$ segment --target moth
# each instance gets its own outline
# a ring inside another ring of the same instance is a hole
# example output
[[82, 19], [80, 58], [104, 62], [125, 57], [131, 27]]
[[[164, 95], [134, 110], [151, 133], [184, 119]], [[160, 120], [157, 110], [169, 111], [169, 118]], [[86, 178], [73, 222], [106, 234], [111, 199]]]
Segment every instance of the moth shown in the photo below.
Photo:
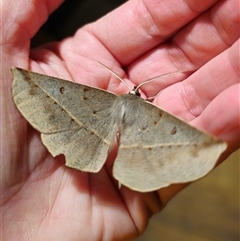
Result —
[[227, 148], [227, 144], [206, 133], [202, 132], [140, 97], [139, 86], [134, 88], [129, 94], [117, 95], [103, 90], [57, 78], [32, 72], [15, 67], [12, 71], [14, 76], [12, 89], [13, 99], [18, 109], [24, 117], [34, 128], [40, 132], [42, 141], [53, 157], [64, 153], [67, 166], [86, 172], [98, 172], [104, 164], [117, 134], [118, 134], [118, 152], [113, 165], [113, 176], [122, 184], [133, 190], [144, 192], [154, 191], [174, 183], [183, 183], [193, 181], [204, 176], [213, 168], [222, 152]]

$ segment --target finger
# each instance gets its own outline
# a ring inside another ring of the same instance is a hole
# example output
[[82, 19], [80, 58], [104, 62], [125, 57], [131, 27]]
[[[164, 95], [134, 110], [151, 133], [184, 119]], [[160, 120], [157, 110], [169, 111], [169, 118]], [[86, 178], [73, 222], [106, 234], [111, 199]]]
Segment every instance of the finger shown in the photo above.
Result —
[[194, 3], [191, 1], [184, 1], [180, 2], [176, 0], [165, 0], [161, 1], [157, 0], [149, 1], [144, 0], [142, 1], [133, 0], [127, 2], [123, 5], [100, 20], [95, 24], [86, 26], [87, 31], [93, 34], [118, 61], [123, 65], [127, 65], [140, 56], [149, 50], [161, 43], [187, 23], [217, 2], [217, 0], [205, 1], [196, 0]]
[[7, 48], [8, 46], [11, 50], [16, 49], [17, 51], [22, 53], [23, 49], [19, 47], [30, 47], [29, 42], [30, 40], [47, 19], [51, 12], [55, 10], [64, 0], [60, 0], [54, 1], [55, 0], [41, 1], [34, 1], [30, 2], [25, 0], [19, 1], [15, 1], [11, 0], [7, 2], [4, 2], [2, 19], [4, 20], [4, 35], [3, 41]]
[[[170, 72], [173, 72], [177, 70], [183, 71], [185, 70], [189, 71], [198, 69], [205, 64], [211, 59], [216, 56], [229, 47], [239, 38], [240, 32], [236, 30], [240, 28], [239, 16], [240, 18], [240, 12], [233, 10], [238, 8], [239, 4], [237, 0], [231, 1], [220, 1], [210, 9], [199, 16], [194, 20], [183, 28], [168, 42], [155, 48], [144, 55], [129, 67], [129, 77], [134, 83], [138, 84], [151, 77]], [[174, 75], [171, 80], [159, 80], [159, 87], [162, 89], [170, 84], [174, 81]], [[146, 91], [151, 91], [150, 86], [145, 85], [144, 90]], [[152, 86], [156, 91], [160, 91], [156, 86]], [[150, 93], [153, 95], [157, 93]]]
[[191, 121], [200, 115], [211, 102], [217, 96], [226, 89], [235, 84], [239, 82], [239, 75], [240, 71], [238, 50], [240, 42], [238, 40], [232, 47], [225, 51], [221, 54], [210, 61], [204, 66], [187, 79], [182, 82], [173, 85], [163, 90], [155, 102], [161, 107], [182, 118], [187, 121]]
[[206, 108], [199, 117], [194, 120], [192, 124], [209, 133], [211, 133], [219, 138], [228, 142], [229, 144], [229, 151], [232, 152], [240, 147], [239, 136], [240, 138], [240, 127], [239, 104], [239, 95], [240, 83], [233, 85], [225, 90], [212, 101]]

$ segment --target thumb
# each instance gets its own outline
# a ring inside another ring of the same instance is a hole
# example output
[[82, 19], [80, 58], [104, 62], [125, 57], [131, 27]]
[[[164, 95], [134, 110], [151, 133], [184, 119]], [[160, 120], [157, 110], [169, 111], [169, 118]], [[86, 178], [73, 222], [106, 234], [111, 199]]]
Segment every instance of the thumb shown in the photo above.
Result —
[[19, 172], [17, 162], [18, 151], [20, 152], [19, 144], [21, 144], [22, 140], [26, 140], [24, 133], [26, 133], [27, 127], [26, 121], [23, 121], [13, 102], [11, 95], [12, 75], [10, 69], [15, 66], [26, 68], [28, 68], [29, 61], [30, 41], [31, 39], [41, 26], [47, 19], [50, 13], [61, 4], [62, 0], [30, 0], [32, 1], [24, 0], [10, 0], [1, 2], [1, 13], [0, 24], [1, 28], [0, 49], [1, 56], [0, 61], [1, 70], [0, 73], [0, 92], [1, 100], [0, 102], [1, 106], [0, 121], [1, 125], [0, 132], [1, 143], [1, 148], [0, 152], [3, 157], [0, 164], [4, 166], [4, 176], [8, 180], [12, 181], [18, 172]]

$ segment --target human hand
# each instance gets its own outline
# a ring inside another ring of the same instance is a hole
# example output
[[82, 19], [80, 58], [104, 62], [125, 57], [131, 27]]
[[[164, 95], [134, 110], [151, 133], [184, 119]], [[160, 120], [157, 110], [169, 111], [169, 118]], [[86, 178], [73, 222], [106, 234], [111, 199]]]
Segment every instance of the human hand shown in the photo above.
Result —
[[50, 13], [59, 5], [61, 1], [36, 2], [35, 4], [24, 1], [15, 1], [11, 0], [3, 4], [3, 17], [2, 67], [3, 65], [1, 93], [3, 101], [1, 117], [2, 164], [2, 209], [4, 221], [3, 233], [5, 238], [11, 240], [16, 237], [20, 240], [29, 239], [40, 240], [44, 239], [51, 240], [121, 240], [134, 237], [144, 230], [152, 213], [158, 212], [175, 194], [187, 184], [172, 185], [156, 192], [144, 193], [135, 192], [125, 187], [118, 189], [106, 166], [97, 174], [82, 173], [65, 167], [63, 157], [52, 158], [40, 141], [39, 133], [32, 129], [19, 113], [13, 103], [10, 91], [12, 80], [10, 68], [16, 66], [47, 74], [106, 89], [119, 94], [126, 93], [125, 86], [99, 68], [93, 68], [92, 58], [102, 62], [122, 77], [129, 79], [128, 83], [138, 84], [145, 79], [172, 71], [180, 70], [195, 71], [190, 77], [182, 81], [176, 77], [156, 81], [143, 87], [142, 91], [148, 96], [153, 96], [163, 89], [162, 93], [155, 100], [156, 104], [189, 122], [193, 125], [215, 135], [229, 143], [229, 153], [239, 148], [238, 98], [239, 80], [239, 30], [239, 14], [235, 9], [238, 5], [238, 1], [195, 2], [193, 6], [173, 1], [130, 1], [95, 23], [83, 27], [73, 37], [30, 51], [30, 40]]

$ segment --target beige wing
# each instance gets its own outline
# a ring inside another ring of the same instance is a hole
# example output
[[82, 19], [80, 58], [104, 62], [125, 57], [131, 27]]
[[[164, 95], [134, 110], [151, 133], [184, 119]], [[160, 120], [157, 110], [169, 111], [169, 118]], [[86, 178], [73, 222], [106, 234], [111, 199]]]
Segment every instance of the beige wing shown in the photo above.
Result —
[[105, 161], [108, 154], [109, 148], [114, 137], [114, 125], [111, 119], [109, 110], [116, 97], [115, 95], [104, 91], [68, 81], [15, 68], [12, 70], [14, 75], [13, 87], [12, 91], [14, 101], [18, 109], [31, 125], [41, 133], [42, 141], [49, 151], [53, 156], [64, 154], [66, 158], [66, 165], [83, 171], [96, 172], [100, 170]]
[[114, 177], [122, 184], [134, 190], [144, 192], [156, 190], [174, 183], [182, 183], [195, 180], [207, 174], [215, 165], [220, 155], [227, 147], [226, 143], [222, 142], [211, 136], [202, 132], [147, 102], [141, 100], [135, 107], [131, 109], [131, 114], [126, 111], [124, 123], [128, 125], [122, 125], [120, 131], [120, 142], [118, 151], [118, 155], [114, 163], [113, 172]]

